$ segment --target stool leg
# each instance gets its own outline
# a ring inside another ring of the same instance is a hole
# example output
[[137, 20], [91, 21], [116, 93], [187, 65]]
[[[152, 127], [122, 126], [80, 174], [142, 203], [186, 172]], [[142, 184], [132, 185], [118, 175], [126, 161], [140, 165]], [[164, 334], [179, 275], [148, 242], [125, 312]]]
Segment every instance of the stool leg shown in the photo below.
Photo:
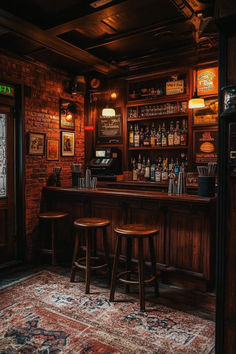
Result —
[[[126, 245], [126, 269], [127, 271], [131, 271], [131, 264], [132, 248], [132, 239], [128, 237], [127, 236]], [[131, 287], [127, 284], [125, 288], [127, 294], [128, 293], [129, 293], [130, 288]], [[127, 280], [130, 280], [130, 273], [131, 272], [127, 273]]]
[[76, 265], [74, 264], [76, 260], [79, 248], [79, 235], [78, 231], [76, 231], [75, 238], [75, 243], [74, 247], [72, 263], [71, 274], [70, 281], [73, 282], [74, 282], [75, 275], [76, 269]]
[[151, 237], [149, 237], [149, 246], [151, 259], [152, 269], [152, 273], [155, 278], [154, 282], [155, 294], [157, 296], [159, 296], [159, 288], [157, 276], [156, 267], [156, 259], [154, 245], [153, 238]]
[[105, 254], [105, 258], [107, 265], [108, 269], [109, 283], [110, 285], [111, 275], [110, 263], [109, 256], [109, 250], [107, 238], [107, 230], [105, 226], [103, 229], [103, 245]]
[[89, 231], [87, 229], [86, 231], [86, 288], [85, 293], [88, 294], [89, 294], [90, 288], [91, 269], [91, 235]]
[[114, 297], [116, 285], [117, 279], [117, 271], [119, 259], [121, 248], [121, 237], [117, 235], [116, 244], [115, 256], [114, 261], [112, 272], [111, 288], [110, 295], [110, 300], [111, 302], [114, 301]]
[[139, 281], [139, 291], [140, 305], [140, 309], [141, 311], [145, 311], [145, 298], [144, 279], [144, 268], [143, 249], [143, 241], [144, 240], [140, 239], [138, 241], [138, 263]]
[[53, 219], [51, 222], [51, 230], [52, 246], [52, 265], [54, 265], [55, 267], [56, 263], [56, 258], [55, 243], [55, 223]]
[[93, 231], [92, 229], [93, 237], [93, 256], [96, 257], [97, 255], [97, 231], [95, 228]]

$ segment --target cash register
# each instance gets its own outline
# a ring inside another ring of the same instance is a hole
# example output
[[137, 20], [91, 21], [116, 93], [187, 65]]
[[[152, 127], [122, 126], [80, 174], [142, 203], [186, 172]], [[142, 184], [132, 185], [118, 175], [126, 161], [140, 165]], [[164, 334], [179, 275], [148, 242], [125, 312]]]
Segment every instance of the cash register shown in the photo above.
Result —
[[116, 175], [122, 174], [121, 173], [121, 152], [118, 148], [112, 147], [108, 147], [110, 148], [96, 148], [95, 151], [95, 157], [89, 162], [88, 167], [90, 168], [92, 176], [98, 178], [98, 180], [103, 181], [101, 180], [115, 181], [116, 179]]

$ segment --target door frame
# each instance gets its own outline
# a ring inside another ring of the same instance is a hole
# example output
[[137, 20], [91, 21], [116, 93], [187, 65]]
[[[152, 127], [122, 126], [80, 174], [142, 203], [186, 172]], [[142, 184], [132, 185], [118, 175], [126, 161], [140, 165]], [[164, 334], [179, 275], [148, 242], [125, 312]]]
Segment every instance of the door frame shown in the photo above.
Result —
[[14, 140], [15, 144], [14, 151], [14, 176], [15, 192], [14, 209], [15, 214], [14, 218], [15, 222], [15, 232], [16, 240], [15, 244], [16, 248], [16, 259], [7, 263], [6, 265], [1, 265], [1, 269], [12, 264], [14, 264], [19, 261], [24, 261], [25, 259], [26, 240], [25, 235], [25, 167], [25, 145], [24, 122], [24, 96], [23, 94], [24, 86], [20, 83], [11, 82], [11, 81], [4, 78], [2, 81], [14, 86], [15, 90], [15, 94], [14, 98], [10, 97], [0, 96], [0, 101], [1, 105], [5, 105], [11, 107], [14, 124]]

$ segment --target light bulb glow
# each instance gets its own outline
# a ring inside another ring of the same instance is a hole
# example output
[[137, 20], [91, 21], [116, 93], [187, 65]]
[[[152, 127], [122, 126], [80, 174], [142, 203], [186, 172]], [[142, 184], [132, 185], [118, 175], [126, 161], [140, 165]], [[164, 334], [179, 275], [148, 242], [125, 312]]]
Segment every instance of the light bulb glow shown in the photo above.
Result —
[[188, 108], [201, 108], [205, 107], [205, 103], [203, 98], [193, 98], [189, 100], [188, 104]]
[[102, 112], [102, 116], [107, 117], [114, 117], [115, 115], [115, 109], [113, 108], [103, 108]]

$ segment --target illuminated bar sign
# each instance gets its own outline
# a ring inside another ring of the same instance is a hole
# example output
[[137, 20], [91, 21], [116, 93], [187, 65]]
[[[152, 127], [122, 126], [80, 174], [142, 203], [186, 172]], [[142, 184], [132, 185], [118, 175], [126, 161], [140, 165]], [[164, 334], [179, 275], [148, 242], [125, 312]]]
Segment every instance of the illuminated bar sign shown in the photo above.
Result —
[[213, 68], [201, 69], [203, 70], [198, 70], [197, 75], [197, 94], [200, 95], [217, 95], [218, 93], [218, 68], [216, 67], [211, 67]]
[[15, 92], [14, 91], [14, 87], [10, 85], [8, 85], [4, 83], [1, 83], [0, 81], [0, 95], [8, 96], [10, 97], [14, 97]]

